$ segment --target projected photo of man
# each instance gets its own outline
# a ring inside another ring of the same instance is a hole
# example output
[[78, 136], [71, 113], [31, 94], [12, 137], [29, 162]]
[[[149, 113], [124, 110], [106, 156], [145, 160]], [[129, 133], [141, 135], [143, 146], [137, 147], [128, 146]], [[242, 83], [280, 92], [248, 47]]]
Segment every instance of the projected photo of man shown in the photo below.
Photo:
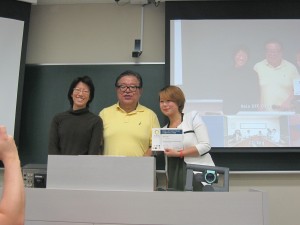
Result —
[[295, 107], [293, 102], [294, 98], [294, 89], [293, 84], [295, 79], [299, 79], [298, 71], [295, 65], [288, 61], [283, 58], [283, 49], [281, 44], [277, 41], [273, 40], [266, 43], [265, 48], [265, 59], [258, 63], [254, 65], [254, 69], [257, 73], [259, 81], [261, 97], [260, 95], [260, 110], [265, 111], [293, 111]]

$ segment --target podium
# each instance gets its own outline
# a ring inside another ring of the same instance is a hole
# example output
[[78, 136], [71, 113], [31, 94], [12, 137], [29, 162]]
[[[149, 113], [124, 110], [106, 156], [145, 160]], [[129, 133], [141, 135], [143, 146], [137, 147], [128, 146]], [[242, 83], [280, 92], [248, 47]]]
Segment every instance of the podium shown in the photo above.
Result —
[[[121, 157], [95, 157], [84, 156], [83, 158], [75, 156], [66, 158], [62, 157], [51, 156], [48, 166], [49, 171], [47, 188], [26, 188], [26, 206], [25, 225], [141, 225], [194, 225], [198, 224], [209, 225], [268, 225], [268, 218], [266, 194], [258, 191], [246, 192], [188, 192], [166, 191], [154, 191], [152, 187], [155, 168], [152, 157], [137, 157], [133, 158]], [[126, 183], [126, 179], [131, 180], [130, 185], [124, 185], [108, 180], [102, 180], [106, 175], [99, 175], [101, 170], [105, 171], [121, 181]], [[90, 162], [87, 164], [77, 165], [77, 169], [71, 173], [73, 166], [70, 161]], [[143, 186], [143, 174], [150, 182]], [[133, 181], [129, 170], [137, 175]], [[120, 170], [120, 166], [126, 164], [127, 169]], [[95, 182], [95, 175], [100, 179]], [[83, 181], [91, 183], [82, 185]], [[79, 177], [85, 180], [78, 180], [74, 183]], [[118, 189], [114, 185], [121, 185]], [[66, 174], [72, 177], [65, 178]], [[89, 169], [91, 174], [87, 175]], [[122, 179], [118, 177], [121, 173]], [[113, 190], [108, 190], [109, 186]], [[119, 165], [114, 164], [118, 161]]]
[[99, 191], [77, 190], [65, 190], [29, 188], [26, 191], [26, 225], [106, 225], [110, 224], [117, 225], [197, 225], [269, 225], [267, 218], [265, 193], [259, 192], [174, 192], [176, 191], [164, 192], [157, 191], [149, 192], [125, 191]]
[[47, 178], [47, 189], [60, 189], [83, 190], [119, 191], [155, 191], [155, 159], [152, 157], [121, 157], [111, 156], [89, 155], [80, 155], [76, 156], [64, 155], [48, 155]]

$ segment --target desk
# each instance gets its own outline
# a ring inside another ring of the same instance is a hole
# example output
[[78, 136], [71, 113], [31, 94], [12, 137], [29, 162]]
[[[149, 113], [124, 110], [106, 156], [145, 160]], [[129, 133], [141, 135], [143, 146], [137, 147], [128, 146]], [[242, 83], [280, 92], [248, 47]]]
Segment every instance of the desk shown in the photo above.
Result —
[[197, 225], [268, 225], [265, 193], [259, 192], [197, 192], [163, 192], [111, 191], [74, 190], [26, 188], [26, 225], [125, 225]]

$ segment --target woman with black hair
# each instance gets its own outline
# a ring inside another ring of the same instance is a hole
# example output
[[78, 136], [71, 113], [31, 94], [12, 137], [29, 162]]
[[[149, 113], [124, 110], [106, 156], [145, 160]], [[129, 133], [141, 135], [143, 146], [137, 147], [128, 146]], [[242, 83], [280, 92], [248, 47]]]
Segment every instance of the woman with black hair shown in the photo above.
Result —
[[50, 131], [49, 139], [48, 154], [53, 155], [97, 155], [102, 154], [103, 136], [103, 122], [101, 118], [89, 111], [89, 105], [92, 101], [94, 97], [94, 86], [92, 80], [87, 76], [75, 78], [71, 84], [68, 93], [68, 97], [71, 107], [69, 110], [55, 115], [52, 121]]

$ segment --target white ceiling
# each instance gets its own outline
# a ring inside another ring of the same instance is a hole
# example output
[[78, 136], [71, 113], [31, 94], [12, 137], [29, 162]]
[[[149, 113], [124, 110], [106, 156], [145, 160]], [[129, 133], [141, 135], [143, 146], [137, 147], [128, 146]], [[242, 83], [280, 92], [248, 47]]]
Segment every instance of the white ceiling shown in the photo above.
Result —
[[[68, 4], [81, 4], [98, 3], [115, 3], [115, 0], [37, 0], [37, 4]], [[126, 1], [124, 0], [120, 0], [120, 2]], [[125, 0], [127, 1], [129, 0]]]
[[[99, 3], [116, 3], [116, 0], [20, 0], [23, 1], [33, 1], [37, 2], [38, 5], [43, 5], [60, 4], [80, 4]], [[187, 0], [117, 0], [119, 4], [125, 3], [138, 4], [145, 4], [145, 1], [152, 2], [157, 2], [176, 1], [189, 1]], [[193, 1], [198, 1], [200, 0], [191, 0]]]
[[[114, 0], [37, 0], [37, 4], [40, 5], [58, 4], [81, 4], [98, 3], [116, 3], [116, 1]], [[141, 2], [142, 5], [142, 2], [145, 2], [145, 0], [119, 0], [118, 3], [130, 3], [131, 1], [136, 3]], [[164, 2], [166, 0], [160, 0], [160, 2]], [[159, 0], [155, 0], [157, 1]]]
[[120, 4], [124, 4], [128, 3], [133, 4], [144, 4], [148, 2], [149, 3], [157, 2], [176, 1], [200, 1], [198, 0], [17, 0], [20, 1], [27, 2], [29, 3], [41, 5], [63, 4], [82, 4], [101, 3], [114, 3], [114, 5], [117, 1]]

